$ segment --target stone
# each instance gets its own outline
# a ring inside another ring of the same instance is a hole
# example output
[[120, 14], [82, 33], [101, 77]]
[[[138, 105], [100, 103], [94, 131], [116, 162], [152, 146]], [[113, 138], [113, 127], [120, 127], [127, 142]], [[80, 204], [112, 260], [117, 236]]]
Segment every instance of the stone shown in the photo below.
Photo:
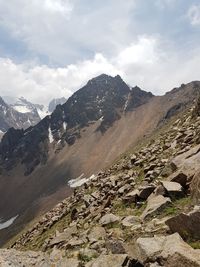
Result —
[[131, 157], [131, 164], [134, 164], [136, 162], [137, 158], [138, 157], [134, 154], [132, 154]]
[[154, 185], [150, 185], [148, 186], [140, 187], [139, 190], [138, 197], [144, 200], [145, 200], [150, 196], [153, 191], [154, 191], [155, 187]]
[[92, 228], [88, 236], [89, 241], [92, 242], [102, 239], [104, 239], [106, 236], [106, 232], [104, 228], [100, 226], [95, 226], [97, 227]]
[[198, 171], [200, 162], [200, 145], [197, 145], [188, 151], [179, 155], [172, 160], [172, 165], [173, 163], [176, 167], [178, 169], [184, 172], [184, 174], [190, 177], [192, 176]]
[[178, 170], [179, 171], [177, 171], [168, 177], [168, 180], [174, 182], [181, 184], [181, 185], [183, 188], [187, 188], [187, 185], [188, 179], [187, 175], [182, 172]]
[[125, 184], [125, 185], [119, 188], [118, 192], [121, 194], [122, 194], [129, 191], [129, 190], [131, 186], [129, 184]]
[[199, 240], [200, 238], [200, 206], [198, 207], [197, 207], [191, 212], [187, 214], [183, 213], [181, 213], [171, 218], [170, 218], [165, 222], [173, 233], [178, 232], [181, 236], [182, 237], [188, 239], [188, 238], [192, 240]]
[[106, 245], [107, 250], [113, 254], [125, 254], [126, 252], [124, 247], [124, 243], [122, 241], [116, 240], [109, 240], [111, 241], [107, 241], [105, 245]]
[[124, 201], [130, 203], [136, 203], [138, 199], [139, 190], [137, 189], [134, 190], [125, 195], [123, 198]]
[[182, 186], [179, 183], [175, 182], [165, 181], [161, 181], [161, 183], [167, 192], [170, 197], [172, 198], [183, 197], [184, 195]]
[[122, 225], [125, 227], [131, 227], [135, 225], [141, 225], [141, 219], [139, 217], [135, 216], [129, 216], [125, 217], [122, 221]]
[[200, 204], [200, 168], [196, 173], [192, 180], [192, 181], [190, 185], [190, 190], [192, 199], [195, 204]]
[[50, 240], [48, 246], [48, 247], [52, 247], [56, 245], [64, 243], [70, 239], [76, 232], [77, 234], [77, 230], [76, 226], [71, 227], [67, 228], [64, 232], [60, 233], [57, 233], [57, 236]]
[[154, 196], [149, 198], [147, 202], [147, 206], [141, 216], [142, 219], [144, 219], [150, 216], [151, 216], [165, 208], [165, 207], [171, 203], [171, 202], [170, 198], [166, 197], [161, 196], [163, 195], [157, 195], [159, 196]]
[[146, 264], [156, 262], [160, 262], [162, 266], [173, 267], [171, 266], [182, 267], [196, 267], [200, 266], [200, 250], [195, 250], [182, 240], [178, 233], [168, 236], [156, 236], [148, 238], [141, 238], [137, 239], [136, 244], [138, 253], [138, 257], [139, 261]]
[[114, 215], [115, 214], [109, 213], [111, 214], [107, 214], [102, 217], [99, 222], [100, 222], [100, 224], [104, 226], [105, 225], [111, 224], [112, 223], [119, 222], [120, 220], [120, 218], [119, 217]]
[[112, 267], [110, 266], [117, 267], [126, 267], [129, 261], [127, 255], [125, 254], [118, 254], [120, 255], [114, 254], [115, 255], [110, 254], [112, 255], [101, 255], [96, 259], [91, 262], [88, 263], [84, 266], [87, 267]]

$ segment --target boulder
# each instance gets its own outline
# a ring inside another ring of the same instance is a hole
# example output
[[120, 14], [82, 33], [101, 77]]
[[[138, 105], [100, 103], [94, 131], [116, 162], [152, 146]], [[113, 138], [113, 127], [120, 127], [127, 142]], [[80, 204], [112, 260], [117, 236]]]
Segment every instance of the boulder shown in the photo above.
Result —
[[196, 267], [200, 266], [200, 250], [195, 250], [182, 240], [178, 233], [168, 236], [155, 236], [151, 238], [141, 238], [137, 239], [136, 244], [138, 253], [138, 257], [139, 261], [145, 264], [156, 262], [160, 262], [161, 266], [170, 267], [174, 266], [179, 267]]
[[112, 255], [112, 254], [110, 255], [101, 255], [96, 259], [91, 262], [88, 263], [84, 266], [87, 267], [112, 267], [110, 266], [117, 267], [124, 267], [128, 266], [129, 259], [128, 258], [126, 254], [122, 254], [116, 255], [118, 254]]
[[125, 254], [126, 252], [124, 247], [124, 243], [122, 241], [116, 240], [109, 240], [111, 241], [107, 241], [105, 245], [106, 245], [107, 250], [113, 254]]
[[199, 169], [200, 159], [200, 145], [197, 145], [188, 151], [179, 155], [172, 160], [171, 164], [175, 165], [177, 169], [178, 169], [183, 172], [183, 173], [189, 177], [193, 176]]
[[196, 172], [196, 173], [192, 180], [190, 187], [191, 196], [195, 204], [200, 204], [200, 168], [198, 172]]
[[172, 198], [183, 197], [184, 195], [182, 186], [179, 183], [175, 182], [165, 181], [161, 181], [162, 184], [165, 189], [170, 197]]
[[166, 197], [161, 196], [163, 195], [157, 195], [159, 196], [154, 196], [149, 198], [147, 202], [147, 206], [141, 216], [142, 219], [144, 219], [153, 215], [165, 208], [165, 207], [171, 203], [171, 202], [170, 198]]
[[88, 236], [89, 241], [92, 242], [96, 241], [100, 239], [104, 239], [106, 236], [106, 232], [104, 228], [100, 226], [95, 226], [97, 227], [92, 228]]
[[130, 203], [136, 203], [138, 198], [139, 191], [140, 190], [136, 189], [132, 191], [127, 194], [123, 197], [123, 201]]
[[182, 187], [187, 189], [188, 178], [186, 174], [181, 171], [177, 170], [179, 171], [177, 171], [168, 177], [168, 179], [169, 181], [179, 183]]
[[112, 223], [119, 222], [120, 220], [120, 218], [119, 217], [114, 215], [115, 214], [109, 213], [111, 214], [107, 214], [102, 217], [99, 222], [100, 222], [100, 224], [104, 226], [105, 225], [111, 224]]
[[139, 217], [135, 216], [129, 216], [125, 217], [122, 221], [122, 225], [125, 227], [131, 227], [137, 225], [141, 225], [141, 221]]
[[150, 196], [153, 191], [154, 191], [155, 187], [154, 185], [147, 185], [149, 186], [144, 186], [139, 188], [139, 192], [138, 197], [144, 200], [145, 200]]
[[200, 207], [196, 207], [193, 211], [187, 214], [183, 213], [178, 214], [178, 215], [168, 219], [165, 223], [166, 223], [172, 232], [177, 232], [184, 238], [188, 238], [194, 240], [199, 240], [200, 238]]

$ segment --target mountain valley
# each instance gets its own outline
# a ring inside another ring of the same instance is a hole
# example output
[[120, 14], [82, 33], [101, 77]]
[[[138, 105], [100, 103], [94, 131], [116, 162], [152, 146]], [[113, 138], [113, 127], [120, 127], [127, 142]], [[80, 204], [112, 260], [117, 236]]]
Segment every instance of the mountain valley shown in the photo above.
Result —
[[[67, 266], [68, 262], [74, 266], [101, 267], [112, 266], [108, 263], [116, 260], [115, 266], [186, 266], [185, 262], [194, 267], [200, 265], [198, 250], [200, 229], [197, 222], [200, 213], [197, 204], [199, 204], [199, 178], [198, 174], [199, 146], [199, 108], [197, 100], [200, 94], [200, 82], [195, 81], [174, 89], [162, 96], [155, 96], [151, 93], [144, 91], [137, 86], [131, 88], [118, 76], [113, 77], [103, 74], [92, 79], [82, 88], [76, 92], [63, 104], [57, 105], [56, 109], [37, 124], [26, 129], [9, 129], [4, 135], [0, 144], [0, 193], [1, 197], [0, 210], [3, 223], [15, 218], [10, 226], [0, 230], [0, 244], [13, 249], [0, 251], [0, 259], [14, 261], [24, 257], [25, 266], [52, 266]], [[83, 179], [83, 185], [73, 190], [70, 186], [69, 180], [79, 181]], [[170, 251], [164, 244], [170, 243], [173, 247], [173, 242], [177, 243], [176, 250]], [[184, 220], [186, 215], [188, 222], [181, 233], [179, 225]], [[196, 231], [191, 231], [190, 220], [195, 223]], [[156, 245], [149, 251], [148, 242]], [[190, 251], [191, 257], [185, 255], [185, 251]], [[156, 250], [158, 244], [162, 249]], [[13, 260], [9, 253], [13, 253]], [[193, 248], [184, 242], [188, 242]]]

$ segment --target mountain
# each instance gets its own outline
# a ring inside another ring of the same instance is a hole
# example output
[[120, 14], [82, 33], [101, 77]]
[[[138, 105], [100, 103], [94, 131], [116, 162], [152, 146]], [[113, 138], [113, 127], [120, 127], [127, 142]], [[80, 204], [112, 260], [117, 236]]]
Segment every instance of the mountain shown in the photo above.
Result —
[[35, 108], [34, 113], [33, 111], [24, 106], [23, 107], [19, 101], [15, 109], [14, 106], [7, 104], [0, 96], [0, 131], [5, 132], [10, 128], [12, 127], [18, 129], [23, 128], [25, 129], [33, 125], [37, 124], [40, 120], [39, 116]]
[[67, 99], [63, 97], [61, 98], [52, 99], [49, 104], [48, 109], [49, 113], [52, 113], [55, 109], [57, 105], [61, 104], [61, 105], [65, 103]]
[[28, 114], [33, 117], [35, 117], [36, 123], [32, 124], [34, 125], [41, 119], [42, 119], [49, 114], [48, 110], [47, 109], [44, 105], [38, 104], [34, 104], [22, 97], [16, 98], [18, 97], [3, 96], [4, 101], [14, 109], [20, 113], [23, 113]]
[[42, 120], [36, 125], [25, 130], [11, 129], [4, 135], [0, 144], [0, 164], [1, 168], [0, 183], [0, 193], [1, 197], [0, 212], [3, 222], [18, 216], [12, 226], [2, 232], [2, 243], [10, 236], [21, 229], [22, 225], [34, 218], [71, 193], [68, 181], [80, 177], [84, 180], [109, 166], [112, 162], [131, 146], [135, 146], [142, 139], [161, 127], [174, 116], [193, 105], [194, 100], [198, 97], [200, 90], [200, 82], [195, 81], [175, 89], [163, 96], [155, 96], [136, 87], [130, 87], [119, 76], [113, 77], [103, 74], [91, 80], [82, 88], [76, 92], [62, 105], [58, 105], [53, 113]]
[[[0, 250], [0, 259], [5, 265], [20, 266], [60, 266], [107, 267], [111, 266], [128, 267], [146, 267], [153, 266], [176, 267], [200, 266], [200, 181], [200, 171], [199, 167], [200, 157], [200, 113], [199, 82], [193, 82], [173, 90], [162, 97], [155, 97], [142, 105], [146, 115], [152, 112], [150, 102], [153, 101], [156, 115], [162, 112], [156, 122], [161, 126], [150, 134], [144, 137], [113, 163], [103, 171], [85, 180], [83, 185], [75, 189], [72, 195], [63, 200], [45, 214], [35, 221], [7, 244], [9, 248]], [[132, 123], [136, 122], [136, 112], [142, 113], [141, 105], [132, 111]], [[14, 220], [18, 220], [16, 216], [1, 224], [0, 227], [12, 224]], [[113, 146], [118, 145], [119, 138], [114, 140], [118, 142], [111, 143], [107, 151]], [[164, 113], [161, 109], [165, 103], [168, 107]], [[102, 139], [108, 134], [104, 132]], [[119, 123], [122, 118], [114, 122]]]

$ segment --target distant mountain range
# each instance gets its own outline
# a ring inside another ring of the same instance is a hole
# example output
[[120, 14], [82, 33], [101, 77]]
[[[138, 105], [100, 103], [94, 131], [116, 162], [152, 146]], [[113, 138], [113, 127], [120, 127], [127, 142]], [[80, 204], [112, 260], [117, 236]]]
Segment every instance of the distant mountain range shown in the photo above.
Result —
[[18, 97], [4, 96], [0, 98], [0, 128], [1, 134], [6, 132], [8, 129], [12, 127], [16, 129], [27, 129], [28, 127], [36, 125], [39, 121], [49, 114], [54, 111], [54, 110], [58, 104], [63, 104], [66, 100], [64, 97], [59, 99], [54, 99], [49, 103], [49, 107], [45, 107], [44, 105], [36, 104], [34, 104], [27, 100], [23, 97], [17, 98]]

